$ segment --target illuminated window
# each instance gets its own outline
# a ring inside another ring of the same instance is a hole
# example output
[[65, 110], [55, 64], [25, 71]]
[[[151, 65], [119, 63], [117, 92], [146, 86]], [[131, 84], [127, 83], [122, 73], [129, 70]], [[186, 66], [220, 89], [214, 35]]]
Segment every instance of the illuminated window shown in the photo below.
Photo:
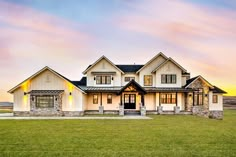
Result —
[[165, 93], [161, 94], [161, 103], [164, 104], [176, 104], [176, 93], [171, 93], [165, 94], [167, 93], [163, 94]]
[[93, 96], [93, 104], [98, 104], [98, 96], [99, 95], [95, 94]]
[[152, 75], [144, 75], [144, 86], [152, 86], [153, 78], [152, 80]]
[[107, 104], [112, 104], [112, 94], [107, 94]]
[[218, 103], [218, 95], [213, 95], [213, 103]]
[[198, 91], [195, 91], [194, 94], [194, 105], [203, 105], [203, 89], [199, 88], [201, 89], [198, 89]]
[[96, 84], [111, 84], [111, 76], [96, 76]]
[[36, 107], [39, 108], [53, 108], [54, 106], [54, 96], [36, 96]]
[[176, 74], [162, 74], [161, 77], [161, 83], [164, 84], [175, 84], [176, 82]]
[[128, 82], [132, 80], [135, 80], [135, 77], [125, 77], [125, 82]]

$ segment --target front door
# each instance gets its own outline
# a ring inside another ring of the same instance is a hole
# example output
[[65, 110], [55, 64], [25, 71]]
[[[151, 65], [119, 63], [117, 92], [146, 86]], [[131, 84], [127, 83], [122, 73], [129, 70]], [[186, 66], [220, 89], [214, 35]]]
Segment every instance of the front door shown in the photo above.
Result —
[[136, 109], [136, 95], [134, 94], [125, 94], [124, 97], [124, 109]]

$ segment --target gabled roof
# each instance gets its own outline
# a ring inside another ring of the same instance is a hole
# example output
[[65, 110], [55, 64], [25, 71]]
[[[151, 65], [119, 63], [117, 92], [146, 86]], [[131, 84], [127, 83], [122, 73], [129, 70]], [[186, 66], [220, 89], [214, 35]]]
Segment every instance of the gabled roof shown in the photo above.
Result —
[[119, 94], [121, 94], [127, 87], [132, 86], [132, 85], [136, 87], [138, 91], [143, 93], [146, 94], [147, 93], [145, 89], [138, 84], [135, 80], [132, 80], [128, 83], [122, 88], [120, 90], [118, 93]]
[[34, 78], [43, 72], [47, 70], [51, 71], [53, 73], [64, 80], [68, 81], [69, 82], [73, 85], [83, 93], [86, 93], [75, 84], [70, 80], [57, 72], [47, 66], [45, 67], [34, 74], [19, 84], [13, 88], [8, 91], [10, 93], [12, 93], [24, 83], [29, 80], [33, 79]]
[[83, 74], [85, 74], [93, 67], [103, 59], [104, 59], [117, 69], [119, 71], [123, 74], [125, 73], [120, 69], [112, 62], [106, 57], [104, 55], [101, 57], [95, 62], [84, 71]]
[[139, 69], [136, 73], [138, 73], [144, 68], [152, 62], [157, 58], [160, 56], [161, 56], [166, 59], [168, 59], [168, 57], [166, 56], [161, 52], [159, 53], [146, 63], [143, 67]]
[[136, 72], [145, 65], [115, 65], [124, 72], [127, 73], [132, 72]]
[[161, 64], [155, 69], [152, 71], [154, 73], [155, 72], [169, 62], [171, 62], [181, 69], [184, 73], [188, 71], [185, 69], [179, 64], [170, 57], [166, 60], [166, 61]]
[[198, 76], [197, 76], [188, 80], [187, 81], [186, 86], [185, 84], [185, 88], [187, 88], [194, 82], [198, 79], [200, 79], [204, 82], [211, 88], [213, 89], [215, 87], [211, 84], [205, 79], [200, 75]]
[[223, 90], [215, 86], [214, 87], [211, 91], [213, 91], [213, 93], [227, 94], [228, 93]]

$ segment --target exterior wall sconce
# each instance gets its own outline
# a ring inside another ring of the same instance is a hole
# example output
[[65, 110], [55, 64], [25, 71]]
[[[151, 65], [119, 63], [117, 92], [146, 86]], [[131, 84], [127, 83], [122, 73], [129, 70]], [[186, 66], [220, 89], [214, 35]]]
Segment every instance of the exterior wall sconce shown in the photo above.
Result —
[[69, 95], [72, 95], [72, 92], [70, 92]]
[[205, 97], [209, 96], [207, 95], [209, 94], [205, 94]]
[[114, 79], [112, 76], [112, 81]]
[[25, 93], [24, 91], [24, 95], [27, 95], [26, 91]]
[[55, 101], [57, 101], [57, 97], [56, 96]]
[[96, 77], [94, 75], [94, 80], [96, 80]]
[[189, 97], [193, 96], [191, 95], [193, 94], [189, 94]]

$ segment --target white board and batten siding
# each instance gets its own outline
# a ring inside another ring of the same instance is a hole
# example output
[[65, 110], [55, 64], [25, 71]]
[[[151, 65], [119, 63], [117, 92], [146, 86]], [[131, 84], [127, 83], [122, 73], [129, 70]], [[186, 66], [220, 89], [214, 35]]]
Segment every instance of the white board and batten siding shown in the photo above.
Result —
[[[83, 102], [85, 101], [85, 97], [83, 93], [78, 89], [72, 85], [72, 84], [53, 73], [49, 70], [46, 70], [36, 76], [31, 80], [27, 81], [27, 87], [21, 88], [23, 87], [20, 87], [14, 91], [14, 106], [13, 110], [16, 111], [30, 111], [30, 94], [24, 95], [24, 92], [29, 92], [32, 90], [64, 90], [64, 92], [62, 96], [62, 110], [65, 111], [83, 111]], [[72, 95], [70, 96], [69, 92], [70, 93], [71, 91]]]
[[[223, 111], [223, 95], [222, 94], [218, 94], [211, 92], [209, 92], [209, 110], [212, 111]], [[213, 95], [217, 95], [218, 97], [218, 102], [217, 103], [213, 103]]]
[[156, 68], [162, 63], [165, 61], [165, 58], [161, 56], [158, 56], [158, 57], [142, 69], [139, 73], [139, 81], [136, 81], [142, 86], [144, 86], [144, 75], [152, 75], [153, 79], [153, 85], [151, 86], [155, 87], [156, 85], [156, 78], [155, 74], [152, 73], [152, 71]]
[[[173, 88], [178, 87], [182, 87], [182, 70], [174, 64], [171, 62], [167, 62], [166, 64], [159, 68], [156, 72], [156, 87], [163, 87], [167, 88], [169, 87]], [[161, 83], [161, 75], [163, 74], [175, 74], [176, 76], [176, 83], [174, 84], [165, 84]]]
[[[101, 86], [104, 87], [117, 86], [121, 86], [121, 71], [120, 71], [116, 68], [110, 63], [107, 60], [103, 59], [95, 65], [90, 69], [87, 72], [87, 86], [92, 86], [97, 87]], [[105, 84], [99, 85], [96, 84], [96, 80], [94, 80], [94, 77], [97, 76], [91, 73], [94, 72], [116, 72], [113, 76], [112, 74], [113, 80], [111, 80], [111, 84], [103, 85]]]

